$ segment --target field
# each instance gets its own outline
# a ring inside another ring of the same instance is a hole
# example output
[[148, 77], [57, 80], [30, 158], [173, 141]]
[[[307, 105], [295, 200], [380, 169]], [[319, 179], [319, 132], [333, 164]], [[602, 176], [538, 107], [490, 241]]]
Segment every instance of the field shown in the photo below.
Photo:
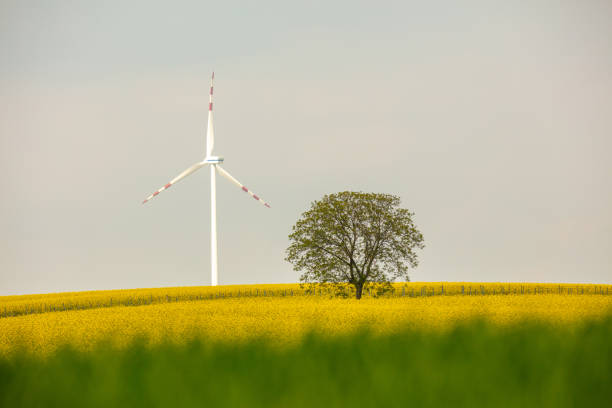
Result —
[[299, 285], [279, 285], [147, 289], [22, 296], [0, 298], [0, 309], [5, 317], [0, 319], [0, 355], [7, 355], [16, 349], [47, 355], [66, 343], [85, 350], [103, 341], [118, 347], [127, 345], [135, 338], [144, 337], [150, 345], [164, 341], [177, 343], [204, 336], [212, 340], [241, 341], [262, 337], [279, 346], [295, 344], [305, 333], [312, 332], [327, 336], [348, 333], [367, 325], [375, 333], [386, 334], [403, 327], [431, 330], [447, 329], [474, 318], [484, 318], [495, 324], [508, 324], [527, 319], [543, 321], [550, 325], [565, 326], [591, 318], [602, 316], [612, 307], [612, 296], [607, 295], [608, 286], [583, 285], [567, 286], [554, 285], [450, 284], [398, 284], [391, 293], [378, 297], [370, 295], [360, 300], [331, 296], [331, 292], [302, 289]]
[[[327, 287], [319, 287], [314, 289], [295, 284], [277, 284], [273, 285], [240, 285], [211, 287], [188, 287], [99, 291], [57, 293], [37, 295], [7, 296], [0, 296], [0, 317], [9, 317], [27, 314], [121, 306], [135, 306], [173, 302], [247, 297], [328, 296], [332, 294]], [[392, 292], [385, 295], [385, 297], [423, 297], [439, 295], [466, 295], [470, 296], [498, 294], [504, 295], [545, 294], [576, 295], [605, 295], [612, 294], [611, 285], [575, 284], [527, 284], [505, 283], [435, 282], [431, 283], [395, 283]], [[345, 289], [346, 296], [355, 294], [350, 286]], [[364, 297], [374, 297], [375, 293], [365, 290]]]
[[608, 389], [612, 379], [612, 298], [608, 285], [568, 285], [477, 283], [402, 283], [385, 295], [369, 293], [361, 300], [334, 296], [325, 288], [315, 291], [295, 285], [273, 285], [148, 289], [0, 297], [0, 406], [77, 406], [118, 405], [112, 401], [124, 401], [124, 406], [200, 406], [206, 403], [223, 406], [325, 406], [366, 405], [405, 406], [409, 401], [420, 406], [562, 406], [607, 405], [612, 395]]

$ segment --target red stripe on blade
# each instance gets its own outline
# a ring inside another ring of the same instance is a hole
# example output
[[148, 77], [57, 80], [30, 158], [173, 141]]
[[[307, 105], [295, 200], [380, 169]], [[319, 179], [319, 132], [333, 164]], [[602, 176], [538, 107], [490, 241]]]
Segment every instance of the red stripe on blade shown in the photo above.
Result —
[[166, 184], [164, 187], [165, 189], [169, 188], [172, 184], [170, 183]]
[[271, 208], [269, 204], [265, 203], [264, 205], [269, 208]]
[[211, 85], [210, 91], [210, 95], [213, 95], [213, 88]]
[[242, 186], [242, 190], [246, 192], [248, 192], [248, 189], [246, 187]]
[[259, 197], [257, 195], [253, 194], [253, 198], [257, 200], [259, 200]]
[[155, 196], [159, 194], [159, 191], [155, 191], [157, 192], [153, 193], [153, 196]]
[[209, 111], [212, 111], [213, 107], [213, 103], [211, 101], [209, 104]]

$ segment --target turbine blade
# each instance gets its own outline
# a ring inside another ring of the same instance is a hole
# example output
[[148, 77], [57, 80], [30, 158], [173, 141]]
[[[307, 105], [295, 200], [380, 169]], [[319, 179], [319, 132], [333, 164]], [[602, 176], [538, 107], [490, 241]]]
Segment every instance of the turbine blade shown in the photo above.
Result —
[[214, 145], [214, 137], [213, 114], [213, 89], [214, 73], [213, 71], [210, 83], [209, 104], [208, 124], [207, 128], [206, 141], [206, 157], [209, 157], [212, 153]]
[[221, 167], [219, 165], [215, 165], [216, 168], [219, 172], [222, 175], [242, 189], [243, 191], [248, 193], [250, 195], [255, 199], [262, 203], [262, 204], [270, 209], [270, 205], [263, 200], [243, 185], [232, 176], [225, 170]]
[[143, 201], [143, 204], [159, 194], [161, 192], [165, 190], [182, 179], [188, 176], [196, 171], [207, 164], [205, 163], [199, 162], [190, 167], [184, 171], [164, 186], [152, 194]]

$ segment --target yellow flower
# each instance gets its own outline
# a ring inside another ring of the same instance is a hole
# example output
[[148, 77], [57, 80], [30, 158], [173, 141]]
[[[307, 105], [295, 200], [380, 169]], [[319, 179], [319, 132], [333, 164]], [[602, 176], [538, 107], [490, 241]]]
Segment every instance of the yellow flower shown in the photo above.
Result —
[[356, 330], [365, 325], [379, 333], [386, 333], [405, 326], [433, 330], [444, 330], [471, 318], [482, 317], [502, 326], [525, 319], [543, 320], [553, 325], [571, 325], [588, 318], [595, 318], [609, 313], [612, 307], [612, 296], [608, 296], [610, 285], [564, 285], [546, 284], [458, 283], [439, 282], [435, 283], [395, 283], [393, 292], [377, 298], [366, 295], [362, 300], [333, 297], [331, 292], [308, 294], [297, 284], [143, 289], [0, 297], [0, 355], [8, 355], [20, 347], [44, 355], [67, 343], [85, 350], [102, 341], [108, 341], [121, 348], [138, 337], [145, 337], [152, 344], [167, 340], [180, 343], [197, 336], [223, 341], [243, 341], [262, 336], [282, 347], [299, 341], [305, 333], [313, 330], [331, 336]]

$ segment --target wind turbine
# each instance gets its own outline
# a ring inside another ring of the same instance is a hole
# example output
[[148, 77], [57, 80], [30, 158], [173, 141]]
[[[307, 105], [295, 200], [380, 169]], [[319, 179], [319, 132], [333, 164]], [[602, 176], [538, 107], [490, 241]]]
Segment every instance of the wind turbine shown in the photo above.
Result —
[[145, 199], [143, 204], [171, 186], [205, 166], [210, 166], [211, 198], [211, 285], [215, 287], [218, 283], [217, 245], [216, 202], [216, 171], [268, 208], [271, 206], [244, 186], [236, 179], [219, 165], [224, 161], [223, 157], [216, 156], [212, 155], [214, 144], [213, 109], [213, 89], [214, 73], [213, 71], [210, 84], [208, 123], [207, 127], [206, 144], [206, 155], [202, 161], [195, 164], [184, 171], [171, 181]]

